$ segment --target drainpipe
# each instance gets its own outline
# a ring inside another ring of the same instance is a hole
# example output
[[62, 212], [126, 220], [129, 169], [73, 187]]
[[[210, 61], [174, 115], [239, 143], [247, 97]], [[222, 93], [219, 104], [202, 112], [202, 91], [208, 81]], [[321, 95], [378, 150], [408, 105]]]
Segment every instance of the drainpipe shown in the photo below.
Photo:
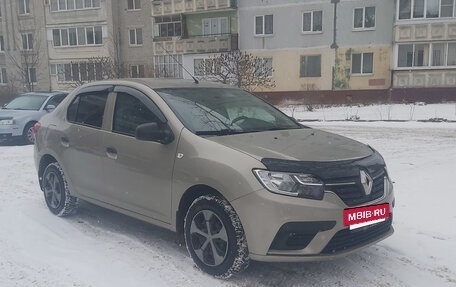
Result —
[[330, 48], [335, 50], [334, 55], [334, 65], [332, 69], [332, 89], [334, 92], [335, 88], [335, 69], [337, 54], [338, 45], [337, 44], [337, 4], [341, 1], [339, 0], [331, 0], [331, 3], [334, 4], [333, 21], [333, 42], [330, 47]]

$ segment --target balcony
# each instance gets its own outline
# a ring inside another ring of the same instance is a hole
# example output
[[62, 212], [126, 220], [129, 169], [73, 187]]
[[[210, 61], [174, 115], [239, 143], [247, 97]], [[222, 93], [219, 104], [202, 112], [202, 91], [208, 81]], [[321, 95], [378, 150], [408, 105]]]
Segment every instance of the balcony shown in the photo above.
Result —
[[395, 37], [395, 42], [425, 41], [429, 41], [456, 40], [456, 23], [453, 21], [444, 21], [446, 22], [438, 21], [440, 22], [409, 23], [400, 24], [396, 26], [394, 31]]
[[220, 53], [232, 51], [238, 49], [238, 34], [222, 34], [224, 35], [210, 36], [194, 36], [187, 38], [154, 38], [153, 46], [156, 55], [169, 53], [174, 54], [186, 54], [209, 53]]
[[152, 16], [157, 16], [173, 14], [186, 13], [199, 12], [219, 10], [236, 9], [237, 5], [237, 0], [172, 0], [154, 0], [152, 3]]

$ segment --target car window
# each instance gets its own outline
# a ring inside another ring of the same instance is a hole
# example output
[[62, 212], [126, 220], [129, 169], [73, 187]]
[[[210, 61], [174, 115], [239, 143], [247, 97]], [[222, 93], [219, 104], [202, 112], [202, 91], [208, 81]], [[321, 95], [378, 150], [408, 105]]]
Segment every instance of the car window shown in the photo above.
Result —
[[88, 93], [82, 94], [77, 96], [70, 105], [68, 109], [67, 116], [68, 121], [75, 123], [97, 128], [101, 128], [103, 120], [103, 116], [108, 94], [108, 92], [94, 92], [92, 93]]
[[175, 112], [186, 127], [193, 132], [200, 135], [218, 135], [226, 133], [234, 133], [255, 132], [268, 130], [291, 129], [300, 128], [302, 127], [273, 107], [249, 93], [238, 89], [216, 88], [168, 88], [166, 89], [156, 89], [159, 94]]
[[48, 97], [43, 95], [24, 95], [26, 96], [21, 96], [13, 100], [4, 107], [4, 109], [19, 110], [39, 110], [43, 104], [44, 102]]
[[46, 106], [53, 105], [56, 107], [57, 107], [66, 96], [68, 94], [59, 94], [54, 96], [47, 102]]
[[135, 135], [136, 128], [140, 125], [145, 123], [158, 122], [158, 119], [152, 111], [140, 100], [134, 96], [120, 91], [117, 95], [113, 123], [113, 132], [119, 133], [132, 136], [136, 136]]

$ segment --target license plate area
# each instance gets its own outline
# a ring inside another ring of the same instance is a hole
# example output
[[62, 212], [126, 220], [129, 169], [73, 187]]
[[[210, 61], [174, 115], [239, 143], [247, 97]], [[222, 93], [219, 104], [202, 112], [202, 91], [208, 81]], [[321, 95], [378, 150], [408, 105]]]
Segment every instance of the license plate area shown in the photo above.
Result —
[[343, 213], [343, 220], [344, 226], [348, 226], [351, 230], [378, 223], [384, 221], [389, 218], [390, 214], [390, 207], [388, 203], [383, 204], [367, 206], [352, 208], [345, 209]]

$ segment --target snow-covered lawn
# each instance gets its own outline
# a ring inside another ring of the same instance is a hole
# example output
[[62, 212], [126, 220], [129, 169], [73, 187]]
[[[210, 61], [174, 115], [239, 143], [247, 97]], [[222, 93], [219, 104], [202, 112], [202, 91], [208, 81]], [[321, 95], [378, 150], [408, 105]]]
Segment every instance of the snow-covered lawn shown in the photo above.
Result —
[[[387, 163], [390, 174], [395, 183], [396, 204], [394, 219], [395, 234], [384, 241], [341, 259], [333, 261], [309, 263], [265, 263], [253, 262], [247, 271], [226, 281], [218, 280], [204, 274], [196, 269], [185, 248], [177, 244], [173, 233], [84, 202], [77, 215], [64, 219], [53, 216], [47, 209], [38, 186], [34, 164], [32, 146], [0, 146], [0, 286], [41, 286], [45, 287], [72, 286], [114, 287], [119, 286], [233, 286], [257, 287], [266, 286], [456, 286], [456, 123], [382, 122], [359, 123], [355, 122], [309, 122], [304, 124], [345, 135], [371, 145], [382, 153]], [[450, 117], [443, 115], [439, 114], [435, 117]], [[305, 118], [305, 112], [299, 118]]]

